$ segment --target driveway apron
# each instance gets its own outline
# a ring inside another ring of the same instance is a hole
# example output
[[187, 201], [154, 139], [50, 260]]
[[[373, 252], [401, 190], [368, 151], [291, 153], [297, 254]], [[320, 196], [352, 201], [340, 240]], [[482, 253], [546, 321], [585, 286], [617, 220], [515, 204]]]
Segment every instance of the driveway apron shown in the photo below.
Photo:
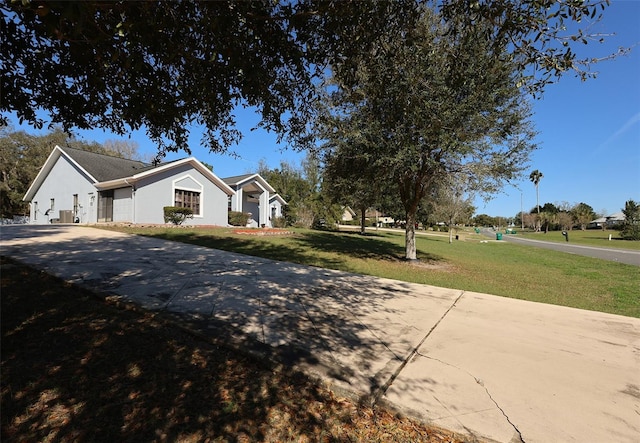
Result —
[[280, 353], [292, 364], [321, 379], [331, 387], [350, 392], [374, 402], [384, 402], [423, 421], [452, 430], [471, 441], [524, 442], [640, 442], [640, 319], [631, 318], [354, 274], [280, 262], [179, 243], [73, 225], [48, 226], [2, 226], [0, 252], [74, 283], [105, 292], [150, 310], [166, 311], [194, 321], [206, 333], [224, 332], [237, 343], [258, 343]]

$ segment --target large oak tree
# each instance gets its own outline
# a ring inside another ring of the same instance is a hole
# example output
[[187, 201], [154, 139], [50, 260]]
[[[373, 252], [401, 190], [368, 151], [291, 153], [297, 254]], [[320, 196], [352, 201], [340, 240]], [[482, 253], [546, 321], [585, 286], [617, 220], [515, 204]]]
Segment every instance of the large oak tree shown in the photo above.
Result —
[[406, 213], [406, 259], [416, 259], [415, 228], [419, 206], [425, 196], [453, 175], [464, 176], [470, 189], [490, 193], [499, 188], [504, 181], [512, 179], [523, 171], [533, 147], [527, 102], [517, 84], [518, 69], [506, 47], [492, 39], [481, 24], [466, 29], [465, 33], [451, 32], [451, 28], [433, 9], [424, 8], [419, 22], [412, 28], [400, 33], [381, 35], [369, 51], [351, 59], [349, 72], [339, 65], [334, 72], [334, 81], [330, 86], [327, 99], [329, 103], [319, 121], [319, 131], [325, 141], [324, 146], [328, 164], [336, 157], [348, 158], [362, 166], [351, 174], [368, 177], [374, 171], [389, 187], [394, 187]]

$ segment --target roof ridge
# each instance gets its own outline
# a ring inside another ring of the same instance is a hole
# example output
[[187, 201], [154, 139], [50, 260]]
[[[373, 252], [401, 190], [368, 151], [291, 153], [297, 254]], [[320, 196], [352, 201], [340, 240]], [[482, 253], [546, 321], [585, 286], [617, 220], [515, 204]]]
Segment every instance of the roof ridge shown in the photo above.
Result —
[[66, 152], [68, 150], [80, 152], [85, 153], [92, 155], [101, 156], [113, 159], [124, 161], [140, 163], [146, 166], [151, 165], [151, 163], [148, 163], [141, 160], [132, 159], [104, 153], [92, 151], [91, 150], [76, 148], [68, 146], [64, 146], [56, 145], [61, 149]]

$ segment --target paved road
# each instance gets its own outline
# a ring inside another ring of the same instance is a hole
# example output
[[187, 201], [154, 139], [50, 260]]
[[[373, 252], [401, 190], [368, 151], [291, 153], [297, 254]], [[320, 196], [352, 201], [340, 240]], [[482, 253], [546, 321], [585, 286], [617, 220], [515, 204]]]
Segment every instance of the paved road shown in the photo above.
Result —
[[428, 423], [456, 431], [470, 441], [505, 442], [640, 442], [640, 319], [523, 301], [489, 295], [408, 283], [279, 262], [190, 245], [71, 225], [51, 226], [3, 226], [0, 230], [0, 252], [74, 283], [105, 292], [148, 309], [177, 316], [204, 332], [225, 337], [239, 346], [267, 348], [306, 372], [321, 377], [331, 388], [344, 389], [366, 399], [379, 399]]
[[[528, 239], [520, 237], [517, 235], [510, 235], [504, 234], [501, 239], [511, 242], [517, 243], [574, 254], [633, 265], [640, 266], [640, 251], [579, 245], [575, 245], [568, 242], [560, 243], [534, 239]], [[481, 231], [489, 237], [496, 239], [496, 233], [488, 229]], [[569, 233], [569, 239], [571, 239], [571, 233]], [[545, 235], [541, 233], [541, 238]]]

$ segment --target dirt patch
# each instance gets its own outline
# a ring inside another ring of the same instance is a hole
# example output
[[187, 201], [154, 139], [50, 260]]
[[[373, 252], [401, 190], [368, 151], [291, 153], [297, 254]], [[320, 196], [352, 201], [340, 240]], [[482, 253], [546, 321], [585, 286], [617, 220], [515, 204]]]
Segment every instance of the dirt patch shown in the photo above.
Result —
[[434, 271], [447, 272], [455, 272], [455, 266], [445, 262], [436, 261], [432, 260], [413, 260], [408, 263], [408, 265], [417, 269]]

